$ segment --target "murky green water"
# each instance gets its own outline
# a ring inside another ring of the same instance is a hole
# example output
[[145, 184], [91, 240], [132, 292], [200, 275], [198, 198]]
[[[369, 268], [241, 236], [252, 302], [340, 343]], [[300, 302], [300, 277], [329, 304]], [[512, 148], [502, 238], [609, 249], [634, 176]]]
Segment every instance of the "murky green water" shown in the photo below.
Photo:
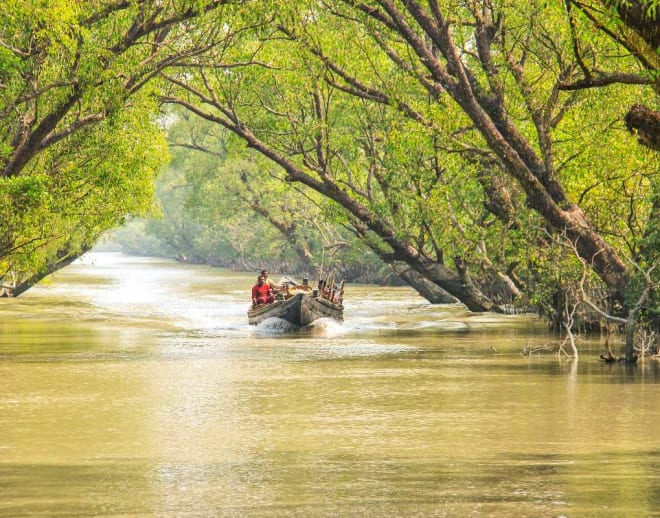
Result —
[[154, 260], [95, 254], [57, 274], [54, 281], [14, 300], [0, 300], [0, 516], [29, 516], [375, 516], [660, 516], [660, 366], [652, 361], [629, 368], [599, 363], [600, 341], [582, 342], [579, 363], [548, 355], [524, 358], [520, 353], [526, 344], [558, 343], [534, 318], [468, 315], [458, 307], [431, 307], [409, 289], [347, 288], [345, 324], [326, 323], [306, 332], [288, 333], [273, 326], [249, 327], [245, 313], [254, 276]]

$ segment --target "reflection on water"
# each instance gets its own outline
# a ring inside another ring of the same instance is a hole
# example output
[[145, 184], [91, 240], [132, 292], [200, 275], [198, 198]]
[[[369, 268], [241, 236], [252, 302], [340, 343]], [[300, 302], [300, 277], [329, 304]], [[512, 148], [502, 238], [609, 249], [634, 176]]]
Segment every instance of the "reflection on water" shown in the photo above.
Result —
[[557, 343], [540, 321], [528, 316], [470, 315], [459, 306], [430, 306], [409, 290], [352, 286], [347, 290], [345, 323], [321, 322], [312, 328], [291, 333], [277, 324], [248, 327], [246, 313], [254, 275], [111, 254], [91, 254], [23, 297], [0, 301], [0, 515], [359, 516], [660, 516], [660, 471], [658, 363], [649, 361], [631, 368], [597, 362], [601, 341], [582, 342], [579, 363], [548, 356], [522, 357], [525, 344]]

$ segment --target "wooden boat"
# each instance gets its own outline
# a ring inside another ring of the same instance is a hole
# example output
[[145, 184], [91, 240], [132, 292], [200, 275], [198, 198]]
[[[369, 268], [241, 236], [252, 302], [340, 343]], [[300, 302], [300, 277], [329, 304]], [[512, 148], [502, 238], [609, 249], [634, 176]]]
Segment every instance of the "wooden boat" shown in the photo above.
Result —
[[329, 318], [338, 321], [343, 321], [343, 305], [340, 303], [334, 303], [327, 299], [320, 296], [315, 296], [311, 293], [299, 293], [283, 300], [277, 300], [270, 304], [259, 305], [248, 309], [248, 319], [250, 325], [256, 325], [265, 320], [271, 318], [278, 318], [286, 321], [297, 327], [304, 327], [321, 318]]

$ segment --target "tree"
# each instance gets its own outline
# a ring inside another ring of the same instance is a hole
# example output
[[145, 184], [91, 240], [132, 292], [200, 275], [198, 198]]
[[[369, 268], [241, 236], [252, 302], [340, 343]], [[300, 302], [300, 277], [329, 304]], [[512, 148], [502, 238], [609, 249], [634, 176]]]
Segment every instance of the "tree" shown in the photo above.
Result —
[[[173, 66], [177, 61], [222, 36], [216, 28], [205, 27], [206, 41], [194, 42], [184, 37], [188, 22], [224, 5], [227, 1], [214, 0], [176, 3], [155, 1], [61, 2], [36, 3], [23, 0], [9, 0], [0, 7], [0, 113], [0, 209], [3, 225], [0, 241], [0, 279], [12, 278], [5, 290], [17, 296], [45, 275], [69, 263], [90, 247], [102, 232], [121, 222], [126, 213], [142, 213], [148, 208], [153, 190], [153, 178], [164, 157], [151, 80], [165, 66]], [[196, 25], [200, 34], [205, 32], [201, 21]]]
[[[438, 235], [474, 243], [482, 270], [500, 277], [512, 293], [521, 290], [510, 269], [523, 258], [521, 243], [532, 234], [527, 223], [567, 233], [582, 255], [609, 288], [612, 299], [622, 305], [629, 271], [619, 252], [626, 230], [618, 211], [614, 231], [623, 237], [613, 246], [590, 218], [607, 224], [604, 216], [582, 209], [598, 189], [607, 194], [598, 199], [610, 202], [618, 173], [598, 169], [597, 146], [589, 146], [589, 158], [596, 158], [596, 167], [585, 159], [590, 175], [582, 179], [580, 141], [565, 139], [584, 127], [584, 105], [591, 103], [600, 111], [606, 104], [602, 96], [560, 95], [560, 85], [577, 69], [567, 34], [570, 28], [562, 11], [533, 4], [525, 11], [467, 4], [448, 21], [438, 3], [427, 11], [418, 2], [351, 2], [297, 3], [288, 10], [279, 5], [280, 29], [290, 41], [284, 43], [268, 31], [258, 45], [261, 61], [233, 74], [200, 74], [199, 80], [169, 76], [185, 95], [168, 98], [235, 132], [253, 148], [282, 166], [289, 180], [303, 183], [342, 205], [356, 231], [387, 261], [404, 260], [476, 310], [497, 308], [471, 281], [464, 258], [476, 256], [465, 248], [454, 257], [456, 271], [447, 268]], [[477, 199], [507, 227], [502, 234], [516, 251], [498, 265], [489, 260], [488, 244], [479, 221], [465, 204], [475, 208]], [[438, 231], [438, 221], [427, 217], [440, 209], [449, 216], [455, 232]], [[643, 225], [649, 204], [644, 194], [634, 212], [635, 225]], [[453, 175], [462, 196], [455, 197], [448, 181], [437, 191], [432, 190]], [[604, 131], [611, 123], [605, 110], [593, 130]], [[649, 180], [642, 171], [635, 193], [642, 193]], [[429, 162], [423, 167], [409, 159], [411, 150]], [[332, 35], [340, 27], [345, 36], [338, 45]], [[563, 30], [556, 37], [553, 26], [563, 21]], [[277, 52], [287, 55], [287, 63], [277, 61]], [[519, 195], [535, 212], [527, 214]], [[359, 138], [359, 145], [349, 142], [349, 136]], [[394, 110], [409, 120], [395, 119]], [[503, 173], [511, 181], [497, 182]], [[515, 212], [519, 222], [505, 215]], [[378, 123], [370, 125], [379, 109]], [[547, 29], [538, 21], [548, 19]], [[618, 198], [617, 209], [626, 202]], [[610, 131], [607, 142], [616, 138]]]
[[269, 269], [312, 278], [318, 269], [331, 267], [337, 270], [342, 278], [352, 281], [372, 279], [384, 265], [369, 255], [349, 233], [325, 220], [321, 198], [316, 193], [295, 189], [275, 177], [272, 163], [237, 146], [225, 129], [206, 122], [182, 110], [168, 113], [168, 139], [172, 153], [172, 161], [167, 171], [156, 182], [162, 217], [134, 223], [130, 228], [118, 233], [116, 239], [128, 252], [173, 257], [184, 262], [201, 262], [249, 270]]
[[[183, 112], [176, 127], [171, 128], [169, 133], [172, 148], [180, 152], [188, 181], [194, 188], [187, 201], [191, 213], [232, 234], [231, 227], [239, 224], [243, 231], [236, 234], [236, 241], [251, 242], [251, 246], [264, 255], [267, 251], [281, 260], [297, 256], [299, 265], [290, 271], [310, 271], [313, 255], [310, 235], [305, 235], [300, 223], [318, 221], [318, 212], [303, 194], [286, 188], [283, 183], [273, 179], [270, 171], [272, 164], [255, 161], [254, 157], [246, 156], [243, 150], [232, 146], [226, 130], [192, 117], [190, 113]], [[252, 212], [269, 223], [280, 235], [280, 248], [285, 248], [287, 253], [277, 253], [254, 227], [238, 223], [242, 220], [253, 219], [245, 216], [246, 211]]]
[[[617, 83], [638, 84], [653, 84], [656, 92], [660, 92], [660, 55], [657, 51], [660, 47], [660, 4], [655, 0], [603, 0], [592, 3], [572, 0], [567, 0], [566, 4], [571, 23], [576, 58], [583, 76], [562, 86], [566, 90], [601, 87]], [[579, 22], [573, 11], [574, 6], [593, 26], [616, 42], [635, 59], [647, 73], [623, 73], [619, 70], [609, 70], [601, 68], [599, 63], [591, 57], [589, 36], [584, 37]], [[634, 103], [625, 117], [626, 126], [630, 132], [638, 135], [640, 144], [660, 152], [660, 112], [640, 103]]]

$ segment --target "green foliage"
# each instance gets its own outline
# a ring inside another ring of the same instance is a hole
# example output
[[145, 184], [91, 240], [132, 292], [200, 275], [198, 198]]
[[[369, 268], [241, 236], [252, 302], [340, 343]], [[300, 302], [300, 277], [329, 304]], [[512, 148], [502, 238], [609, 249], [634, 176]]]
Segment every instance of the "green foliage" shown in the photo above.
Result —
[[[103, 232], [118, 225], [129, 215], [146, 215], [151, 211], [156, 173], [167, 162], [168, 154], [158, 118], [157, 100], [160, 90], [153, 78], [161, 61], [166, 57], [172, 64], [197, 43], [179, 38], [188, 28], [179, 20], [189, 18], [188, 10], [193, 2], [169, 3], [165, 6], [148, 2], [117, 3], [61, 0], [45, 2], [10, 0], [0, 6], [1, 45], [0, 50], [0, 112], [3, 122], [0, 126], [0, 195], [3, 227], [0, 249], [3, 272], [11, 270], [19, 282], [27, 283], [60, 262], [89, 248]], [[195, 2], [200, 18], [205, 2]]]
[[[162, 219], [152, 219], [135, 232], [159, 236], [133, 248], [193, 261], [248, 267], [271, 261], [288, 268], [305, 269], [336, 261], [348, 268], [363, 260], [370, 275], [381, 267], [365, 250], [372, 247], [387, 258], [396, 245], [416, 251], [427, 263], [437, 254], [464, 261], [477, 285], [489, 288], [498, 274], [515, 271], [527, 298], [540, 305], [550, 303], [558, 287], [573, 288], [583, 272], [570, 247], [559, 248], [555, 237], [564, 232], [553, 219], [529, 208], [534, 194], [503, 157], [501, 146], [477, 124], [477, 117], [442, 83], [394, 24], [388, 27], [351, 2], [303, 0], [236, 3], [202, 15], [207, 2], [105, 4], [11, 0], [0, 9], [4, 43], [0, 48], [0, 111], [5, 115], [0, 132], [0, 161], [6, 171], [0, 181], [0, 207], [6, 226], [0, 249], [3, 268], [26, 273], [42, 268], [64, 251], [80, 250], [129, 215], [149, 215], [155, 173], [168, 159], [161, 129], [166, 128], [174, 160], [157, 185]], [[638, 63], [585, 17], [568, 17], [565, 4], [539, 1], [488, 4], [477, 10], [474, 3], [441, 1], [438, 8], [450, 13], [450, 33], [477, 101], [507, 146], [522, 143], [530, 173], [558, 186], [561, 210], [572, 205], [585, 214], [585, 222], [633, 267], [650, 268], [658, 254], [657, 201], [651, 194], [658, 180], [657, 157], [639, 148], [623, 127], [622, 118], [631, 102], [655, 102], [655, 91], [627, 83], [583, 90], [561, 90], [566, 84], [578, 81], [588, 67], [599, 73], [637, 73]], [[199, 14], [192, 20], [171, 25], [124, 45], [136, 21], [180, 16], [190, 7]], [[20, 147], [48, 117], [58, 120], [42, 138], [48, 143], [19, 167]], [[184, 112], [170, 112], [156, 123], [157, 100], [174, 98], [220, 124], [204, 122]], [[430, 39], [408, 10], [409, 2], [394, 1], [420, 43]], [[268, 149], [272, 160], [244, 147], [247, 134]], [[494, 23], [486, 40], [476, 31], [492, 14]], [[380, 10], [382, 3], [367, 1], [363, 5]], [[613, 14], [608, 19], [619, 28], [622, 20]], [[243, 138], [228, 133], [225, 126], [233, 127]], [[347, 231], [364, 236], [358, 243]], [[63, 132], [66, 138], [45, 139]]]
[[[227, 132], [182, 113], [171, 114], [168, 131], [173, 157], [170, 167], [158, 180], [157, 187], [161, 216], [131, 223], [128, 227], [115, 234], [115, 238], [128, 252], [165, 256], [188, 262], [199, 262], [244, 269], [257, 269], [265, 265], [275, 271], [315, 275], [317, 268], [332, 266], [340, 269], [345, 277], [352, 279], [372, 280], [383, 277], [382, 263], [345, 232], [327, 223], [328, 212], [312, 202], [320, 198], [314, 193], [292, 190], [291, 186], [280, 180], [272, 164], [249, 153]], [[296, 252], [301, 246], [312, 253], [312, 258], [303, 260]], [[282, 226], [290, 235], [276, 229], [275, 224]], [[343, 243], [340, 247], [331, 246], [337, 242]]]
[[65, 150], [56, 147], [44, 153], [34, 161], [34, 168], [45, 173], [0, 179], [0, 212], [4, 230], [3, 257], [6, 267], [21, 277], [42, 269], [65, 249], [68, 254], [74, 254], [88, 247], [107, 230], [121, 223], [127, 214], [148, 214], [152, 206], [154, 178], [167, 156], [164, 141], [157, 126], [138, 114], [134, 106], [133, 112], [124, 112], [122, 131], [101, 127], [86, 135], [79, 133], [71, 141], [77, 145]]
[[45, 203], [45, 199], [48, 195], [48, 177], [44, 175], [35, 175], [28, 177], [17, 177], [0, 179], [0, 191], [3, 195], [3, 212], [7, 222], [12, 214], [28, 215], [30, 211], [36, 209], [40, 204]]

